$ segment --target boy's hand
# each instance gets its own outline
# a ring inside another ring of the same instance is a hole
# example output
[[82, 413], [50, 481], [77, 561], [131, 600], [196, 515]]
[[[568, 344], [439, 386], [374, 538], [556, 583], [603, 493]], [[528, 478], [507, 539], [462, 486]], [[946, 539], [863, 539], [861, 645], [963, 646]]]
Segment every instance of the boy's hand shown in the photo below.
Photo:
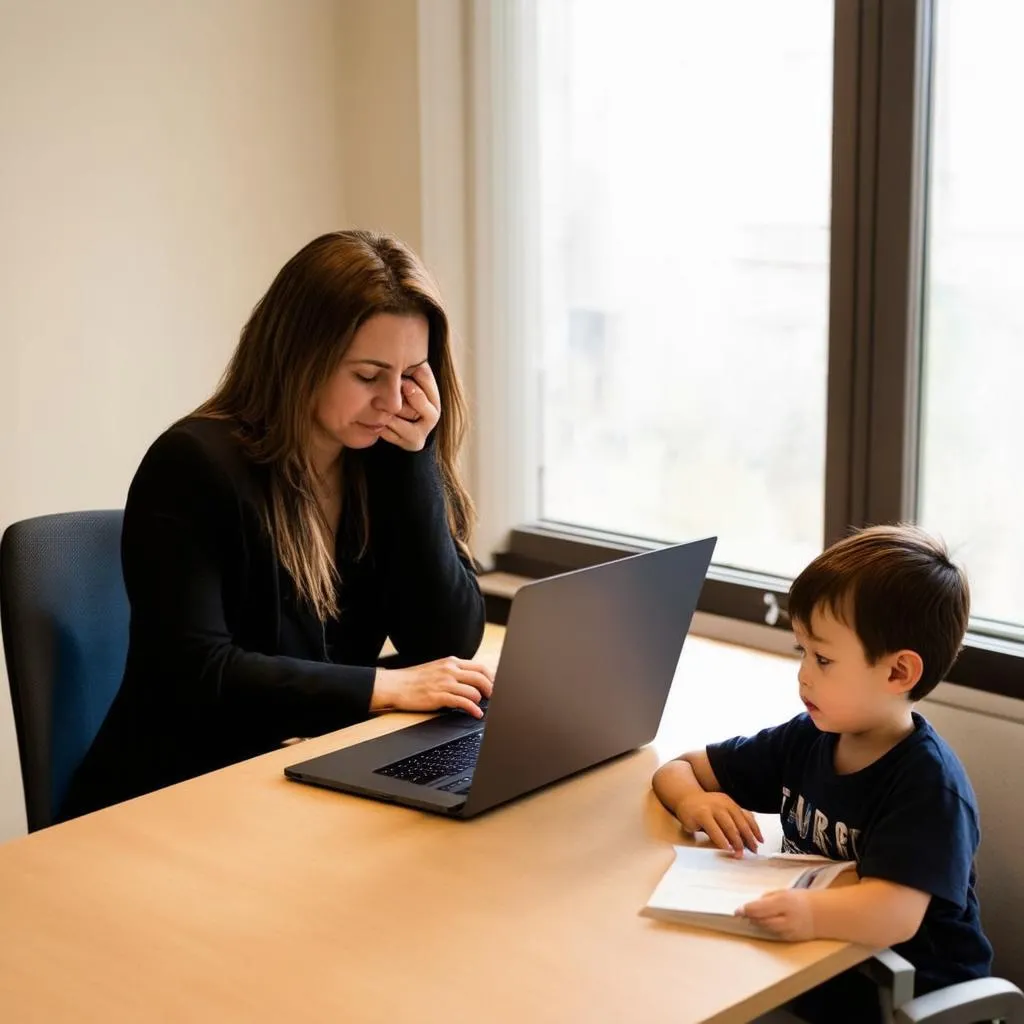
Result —
[[735, 915], [749, 919], [780, 938], [789, 941], [803, 941], [815, 938], [811, 894], [807, 889], [773, 891], [738, 909]]
[[687, 831], [693, 833], [702, 829], [719, 849], [732, 851], [738, 856], [742, 856], [744, 848], [756, 853], [758, 846], [764, 839], [755, 817], [722, 792], [694, 792], [683, 798], [675, 810], [676, 816]]

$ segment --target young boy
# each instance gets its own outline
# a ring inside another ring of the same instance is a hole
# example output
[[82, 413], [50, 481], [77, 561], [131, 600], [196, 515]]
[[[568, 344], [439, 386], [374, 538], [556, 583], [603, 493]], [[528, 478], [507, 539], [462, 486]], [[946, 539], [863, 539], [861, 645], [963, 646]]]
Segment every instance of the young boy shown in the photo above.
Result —
[[[751, 812], [781, 811], [785, 850], [857, 862], [858, 883], [828, 891], [778, 891], [736, 910], [785, 940], [830, 938], [895, 949], [916, 967], [916, 995], [990, 972], [992, 951], [980, 924], [973, 863], [980, 839], [976, 800], [967, 775], [953, 751], [912, 707], [935, 687], [953, 663], [967, 628], [970, 596], [966, 578], [941, 545], [914, 527], [868, 528], [835, 544], [812, 562], [791, 585], [789, 612], [801, 659], [797, 680], [807, 712], [783, 725], [711, 745], [662, 766], [652, 779], [656, 795], [689, 832], [705, 831], [715, 844], [742, 856], [745, 848], [755, 852], [763, 837]], [[806, 1020], [865, 1022], [879, 1019], [878, 993], [862, 976], [850, 971], [797, 1000], [791, 1008]]]

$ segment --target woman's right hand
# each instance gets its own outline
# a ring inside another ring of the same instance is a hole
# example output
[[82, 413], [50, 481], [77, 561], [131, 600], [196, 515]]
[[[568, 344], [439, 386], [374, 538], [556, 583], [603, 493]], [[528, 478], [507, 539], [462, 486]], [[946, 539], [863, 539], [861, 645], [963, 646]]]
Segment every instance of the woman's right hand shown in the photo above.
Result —
[[691, 834], [701, 830], [705, 832], [716, 847], [742, 855], [744, 848], [757, 853], [758, 843], [765, 841], [754, 814], [743, 809], [723, 792], [701, 792], [688, 793], [679, 803], [674, 812], [685, 830]]
[[477, 718], [483, 717], [483, 712], [479, 706], [480, 701], [491, 696], [493, 685], [493, 671], [481, 663], [453, 657], [447, 657], [426, 664], [400, 669], [378, 669], [370, 704], [370, 711], [400, 710], [411, 711], [432, 711], [447, 708], [459, 709]]

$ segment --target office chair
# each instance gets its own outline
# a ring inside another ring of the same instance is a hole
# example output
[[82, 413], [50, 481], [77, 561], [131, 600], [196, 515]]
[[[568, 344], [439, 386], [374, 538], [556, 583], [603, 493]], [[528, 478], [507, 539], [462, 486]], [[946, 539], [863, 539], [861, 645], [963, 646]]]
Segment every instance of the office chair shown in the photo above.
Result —
[[[859, 970], [872, 980], [878, 987], [884, 1024], [987, 1024], [992, 1021], [1008, 1024], [1024, 1024], [1024, 993], [1009, 981], [997, 978], [978, 979], [952, 985], [940, 990], [914, 998], [914, 967], [906, 959], [890, 950], [884, 950], [861, 964]], [[803, 1024], [802, 1020], [784, 1007], [757, 1018], [756, 1024]]]
[[981, 1022], [1004, 1021], [1008, 1024], [1024, 1024], [1024, 995], [1019, 988], [1005, 979], [987, 978], [959, 983], [913, 999], [914, 968], [907, 960], [890, 950], [885, 950], [864, 963], [861, 968], [879, 986], [884, 1014], [888, 1014], [893, 1024], [977, 1024]]
[[22, 773], [28, 828], [32, 832], [56, 822], [71, 778], [94, 739], [120, 686], [127, 652], [129, 612], [120, 563], [121, 510], [64, 513], [29, 519], [9, 525], [0, 540], [0, 617]]

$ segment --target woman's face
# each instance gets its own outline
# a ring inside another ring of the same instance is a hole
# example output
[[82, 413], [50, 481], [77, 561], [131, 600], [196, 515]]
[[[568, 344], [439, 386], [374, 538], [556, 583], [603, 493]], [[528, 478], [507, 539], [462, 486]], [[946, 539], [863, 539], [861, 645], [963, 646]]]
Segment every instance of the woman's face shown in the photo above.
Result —
[[384, 313], [375, 315], [363, 323], [357, 331], [342, 361], [320, 391], [314, 406], [314, 420], [318, 441], [330, 447], [367, 448], [376, 442], [389, 422], [403, 406], [402, 381], [428, 359], [429, 326], [426, 317], [418, 314], [398, 315]]

